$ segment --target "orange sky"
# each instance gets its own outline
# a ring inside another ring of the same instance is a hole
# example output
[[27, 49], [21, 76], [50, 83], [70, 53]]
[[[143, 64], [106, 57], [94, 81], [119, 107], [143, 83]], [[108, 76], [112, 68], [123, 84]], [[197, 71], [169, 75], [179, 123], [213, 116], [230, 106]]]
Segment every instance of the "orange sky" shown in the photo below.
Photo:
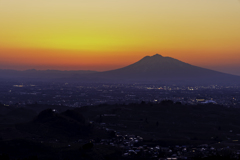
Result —
[[0, 69], [17, 69], [22, 70], [35, 68], [36, 69], [86, 70], [96, 70], [100, 71], [113, 69], [125, 66], [135, 62], [147, 55], [152, 55], [158, 53], [164, 56], [170, 56], [191, 64], [240, 75], [240, 4], [238, 0], [213, 0], [209, 1], [205, 0], [151, 0], [147, 1], [143, 0], [123, 0], [119, 1], [113, 0], [91, 0], [87, 1], [77, 0], [38, 0], [34, 1], [30, 0], [0, 0]]

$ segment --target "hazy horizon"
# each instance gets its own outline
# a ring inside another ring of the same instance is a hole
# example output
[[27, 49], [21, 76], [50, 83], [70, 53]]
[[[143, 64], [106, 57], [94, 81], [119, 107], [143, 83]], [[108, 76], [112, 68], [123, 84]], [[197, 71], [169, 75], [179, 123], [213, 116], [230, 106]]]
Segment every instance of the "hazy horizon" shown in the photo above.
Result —
[[[24, 67], [22, 66], [15, 66], [12, 68], [8, 67], [4, 68], [5, 67], [1, 68], [0, 69], [11, 70], [23, 71], [30, 70], [42, 70], [42, 71], [46, 70], [50, 70], [67, 71], [94, 71], [101, 72], [113, 70], [122, 68], [132, 64], [139, 61], [141, 59], [139, 59], [134, 62], [130, 64], [128, 64], [124, 66], [114, 67], [109, 69], [109, 66], [107, 67], [108, 69], [103, 69], [99, 70], [94, 68], [92, 70], [91, 68], [77, 69], [69, 67], [70, 68], [66, 67], [62, 68], [58, 66], [53, 67], [49, 66], [51, 67], [46, 66], [42, 67], [34, 67], [36, 68], [29, 66]], [[235, 67], [235, 68], [227, 66], [197, 66], [204, 68], [229, 74], [236, 75], [240, 76], [240, 71], [239, 73], [240, 67], [236, 66]], [[148, 56], [154, 56], [152, 55], [145, 55]], [[170, 57], [173, 58], [175, 57]], [[144, 58], [143, 56], [142, 58]], [[193, 65], [192, 63], [191, 65]]]

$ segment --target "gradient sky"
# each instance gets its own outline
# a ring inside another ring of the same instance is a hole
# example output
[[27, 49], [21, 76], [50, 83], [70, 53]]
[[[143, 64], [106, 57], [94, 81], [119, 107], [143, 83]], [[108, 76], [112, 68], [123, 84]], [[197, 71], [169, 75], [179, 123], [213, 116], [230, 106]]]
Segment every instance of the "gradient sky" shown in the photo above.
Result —
[[170, 56], [191, 64], [224, 72], [240, 75], [240, 0], [130, 0], [0, 0], [0, 69], [16, 69], [20, 70], [31, 69], [89, 70], [96, 70], [100, 71], [113, 69], [125, 66], [135, 62], [147, 55], [153, 55], [158, 53], [164, 56]]

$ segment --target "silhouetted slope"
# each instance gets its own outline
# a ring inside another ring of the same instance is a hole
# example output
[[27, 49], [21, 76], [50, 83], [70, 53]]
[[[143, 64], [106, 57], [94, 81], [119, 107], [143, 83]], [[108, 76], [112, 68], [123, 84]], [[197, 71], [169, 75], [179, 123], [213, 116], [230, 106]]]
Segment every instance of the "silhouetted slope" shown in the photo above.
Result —
[[29, 121], [33, 119], [37, 114], [36, 112], [31, 109], [18, 107], [10, 106], [5, 106], [0, 103], [0, 123], [6, 124], [13, 123], [11, 124], [17, 123], [21, 123]]
[[221, 83], [233, 81], [239, 80], [239, 76], [236, 76], [215, 71], [195, 66], [185, 63], [173, 58], [169, 57], [164, 57], [158, 54], [152, 56], [147, 56], [137, 62], [126, 67], [114, 70], [99, 73], [95, 74], [102, 78], [115, 80], [119, 80], [141, 81], [150, 82], [156, 81], [176, 83], [181, 82], [186, 82], [190, 83], [195, 82], [199, 83], [200, 82], [209, 83], [207, 82], [216, 83]]
[[15, 109], [9, 112], [5, 115], [4, 116], [4, 120], [2, 120], [6, 123], [20, 123], [27, 122], [33, 119], [37, 114], [36, 112], [30, 109], [24, 108], [15, 108]]
[[61, 114], [72, 119], [80, 123], [85, 124], [85, 117], [84, 119], [83, 114], [82, 116], [79, 112], [71, 110], [68, 110], [64, 112]]
[[119, 69], [108, 71], [103, 72], [87, 71], [62, 71], [50, 70], [44, 71], [30, 70], [24, 71], [4, 70], [0, 70], [0, 81], [18, 80], [27, 81], [48, 81], [75, 82], [81, 82], [94, 83], [99, 82], [103, 83], [107, 82], [124, 83], [146, 83], [179, 84], [190, 84], [194, 85], [199, 84], [231, 84], [231, 85], [240, 83], [240, 77], [238, 76], [223, 73], [203, 68], [191, 65], [170, 57], [164, 57], [158, 54], [152, 56], [147, 56], [135, 63], [125, 67]]
[[47, 109], [39, 113], [39, 115], [32, 121], [28, 123], [16, 125], [19, 130], [34, 134], [41, 136], [52, 138], [53, 137], [64, 137], [75, 138], [81, 136], [87, 136], [90, 132], [90, 127], [85, 124], [85, 120], [83, 116], [80, 113], [71, 111], [69, 110], [62, 113], [56, 113], [58, 112], [51, 109]]
[[71, 77], [75, 76], [82, 76], [94, 73], [98, 73], [95, 71], [82, 70], [74, 71], [69, 71], [51, 70], [37, 70], [33, 69], [31, 70], [20, 71], [14, 70], [0, 70], [0, 80], [16, 80], [39, 81], [48, 81], [52, 80], [56, 81], [64, 79], [71, 79]]

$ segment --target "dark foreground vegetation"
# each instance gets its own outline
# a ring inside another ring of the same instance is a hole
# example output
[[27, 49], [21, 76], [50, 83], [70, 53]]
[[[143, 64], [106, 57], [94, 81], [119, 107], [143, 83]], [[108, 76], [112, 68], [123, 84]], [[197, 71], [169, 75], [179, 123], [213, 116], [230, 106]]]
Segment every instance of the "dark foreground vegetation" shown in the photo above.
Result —
[[[9, 160], [7, 159], [28, 160], [52, 159], [67, 160], [82, 159], [86, 160], [95, 159], [156, 159], [173, 157], [175, 152], [178, 159], [184, 158], [193, 159], [238, 159], [238, 153], [240, 149], [240, 109], [211, 104], [201, 105], [184, 105], [170, 101], [163, 101], [160, 103], [149, 103], [143, 102], [140, 104], [118, 105], [110, 105], [104, 104], [96, 106], [89, 106], [78, 108], [72, 108], [61, 106], [39, 105], [38, 104], [26, 106], [22, 108], [14, 106], [5, 106], [0, 104], [0, 159]], [[202, 152], [203, 148], [206, 152]]]

